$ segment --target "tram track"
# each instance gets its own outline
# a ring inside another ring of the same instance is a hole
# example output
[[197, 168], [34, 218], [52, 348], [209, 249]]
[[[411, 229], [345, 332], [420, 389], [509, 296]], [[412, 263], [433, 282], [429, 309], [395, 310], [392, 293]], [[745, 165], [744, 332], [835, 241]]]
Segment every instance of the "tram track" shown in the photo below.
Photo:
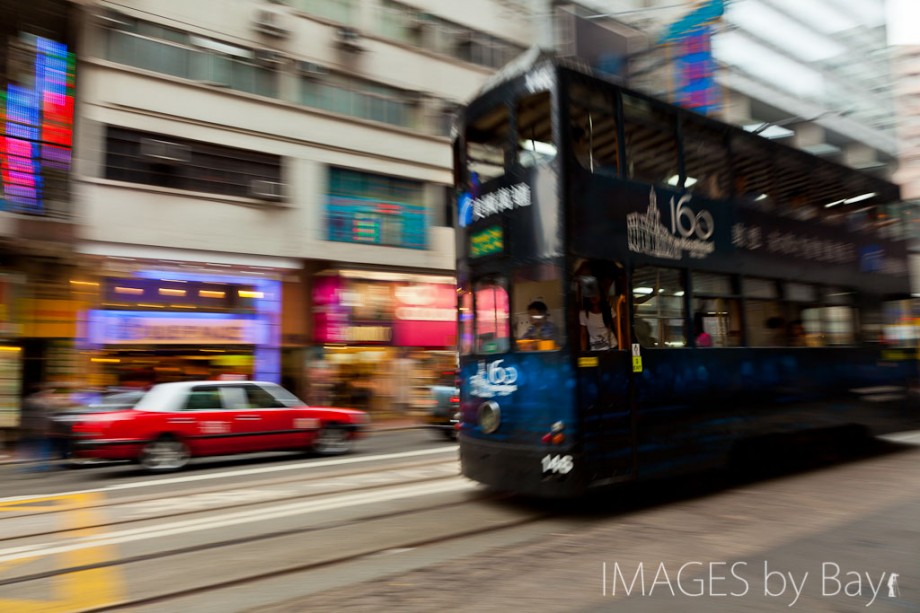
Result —
[[[230, 484], [197, 490], [191, 493], [181, 494], [174, 492], [125, 498], [115, 500], [104, 498], [79, 505], [81, 509], [108, 512], [159, 502], [168, 502], [178, 499], [203, 501], [199, 507], [145, 514], [97, 523], [81, 524], [80, 529], [104, 529], [116, 526], [192, 515], [314, 498], [331, 494], [343, 494], [380, 489], [392, 486], [397, 483], [408, 485], [433, 481], [457, 474], [454, 461], [433, 460], [388, 466], [386, 470], [366, 469], [304, 477], [280, 478], [246, 484], [243, 488], [238, 484]], [[55, 507], [31, 509], [27, 512], [0, 515], [0, 543], [43, 537], [48, 537], [73, 531], [73, 527], [60, 527], [23, 533], [4, 535], [4, 526], [20, 521], [63, 514], [74, 511], [68, 504]], [[283, 490], [276, 495], [246, 499], [245, 492], [264, 492], [268, 488], [295, 484], [304, 487], [320, 486], [316, 490], [285, 494]], [[452, 473], [412, 478], [411, 473], [437, 467], [451, 468]], [[208, 503], [220, 500], [212, 495], [242, 493], [238, 502]], [[354, 485], [336, 488], [342, 481], [355, 480]], [[52, 499], [57, 496], [36, 496], [35, 499]], [[327, 490], [320, 487], [327, 482]], [[370, 482], [362, 483], [365, 477]], [[385, 480], [380, 475], [388, 475]]]
[[[475, 535], [498, 533], [544, 519], [547, 514], [517, 509], [501, 503], [508, 495], [475, 491], [459, 477], [427, 481], [441, 484], [391, 486], [388, 492], [363, 492], [337, 493], [301, 512], [298, 508], [280, 509], [301, 522], [308, 522], [312, 512], [365, 505], [359, 516], [343, 519], [323, 520], [321, 515], [316, 523], [240, 536], [222, 537], [188, 546], [162, 547], [156, 551], [134, 555], [124, 553], [92, 564], [72, 565], [0, 580], [0, 590], [10, 592], [37, 590], [43, 585], [70, 577], [74, 580], [88, 571], [109, 568], [132, 578], [160, 574], [166, 569], [196, 568], [206, 561], [223, 560], [224, 571], [205, 577], [173, 572], [171, 581], [133, 583], [130, 594], [119, 600], [72, 610], [89, 611], [108, 611], [152, 605], [165, 605], [174, 600], [301, 573], [346, 566], [350, 563], [390, 551], [440, 545]], [[80, 544], [85, 547], [107, 547], [119, 540], [112, 535], [100, 534]], [[18, 552], [24, 556], [53, 554], [53, 549]], [[246, 560], [253, 557], [260, 559], [260, 565], [247, 565]], [[160, 541], [155, 532], [138, 537]], [[0, 549], [0, 566], [10, 558]], [[263, 520], [252, 520], [275, 525], [272, 519]], [[382, 501], [382, 509], [371, 506]]]

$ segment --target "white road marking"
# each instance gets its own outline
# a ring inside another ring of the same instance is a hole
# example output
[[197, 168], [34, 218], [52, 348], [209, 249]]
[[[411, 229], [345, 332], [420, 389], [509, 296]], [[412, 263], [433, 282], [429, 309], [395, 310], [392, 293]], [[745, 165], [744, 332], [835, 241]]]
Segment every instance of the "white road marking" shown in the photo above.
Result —
[[218, 529], [251, 522], [268, 521], [292, 516], [387, 501], [476, 488], [475, 484], [465, 479], [458, 477], [447, 482], [435, 483], [389, 488], [384, 490], [337, 496], [321, 500], [313, 500], [274, 507], [270, 509], [259, 509], [223, 514], [211, 517], [180, 521], [78, 538], [67, 544], [62, 545], [58, 542], [40, 543], [4, 549], [0, 549], [0, 564], [26, 558], [55, 555], [82, 549], [109, 546], [200, 531]]
[[439, 448], [381, 455], [352, 457], [275, 466], [246, 469], [224, 472], [156, 479], [151, 479], [91, 489], [41, 494], [24, 495], [0, 498], [0, 503], [5, 503], [57, 496], [67, 496], [88, 493], [117, 491], [182, 483], [187, 483], [201, 481], [296, 470], [306, 471], [317, 468], [413, 457], [438, 454], [442, 454], [446, 452], [457, 453], [457, 448]]

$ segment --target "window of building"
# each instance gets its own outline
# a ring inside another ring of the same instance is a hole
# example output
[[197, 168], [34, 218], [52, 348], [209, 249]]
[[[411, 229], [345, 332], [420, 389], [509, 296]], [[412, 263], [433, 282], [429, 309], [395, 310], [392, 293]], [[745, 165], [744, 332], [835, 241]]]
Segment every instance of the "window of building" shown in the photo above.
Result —
[[664, 184], [677, 185], [679, 178], [678, 155], [678, 141], [676, 133], [676, 116], [673, 111], [660, 108], [644, 99], [624, 94], [622, 98], [625, 130], [628, 177], [635, 180], [655, 184]]
[[258, 186], [281, 185], [281, 157], [264, 153], [113, 126], [108, 126], [106, 134], [106, 155], [105, 178], [115, 180], [239, 197], [259, 197]]
[[648, 266], [644, 266], [635, 269], [633, 273], [631, 293], [634, 306], [634, 327], [635, 337], [643, 347], [682, 347], [687, 345], [684, 304], [684, 285], [680, 270]]
[[261, 52], [132, 18], [119, 14], [116, 25], [106, 30], [106, 59], [147, 70], [269, 97], [278, 97], [279, 70], [275, 55], [270, 52]]
[[301, 75], [301, 104], [327, 111], [404, 127], [411, 127], [415, 121], [415, 110], [417, 105], [405, 91], [338, 74], [319, 75]]
[[475, 307], [476, 311], [475, 324], [476, 351], [480, 354], [491, 354], [508, 352], [510, 344], [510, 307], [506, 281], [502, 278], [481, 280], [475, 284]]
[[311, 15], [325, 19], [342, 23], [351, 23], [357, 12], [357, 0], [288, 0], [288, 4]]
[[330, 168], [329, 191], [327, 207], [327, 240], [422, 249], [427, 248], [427, 234], [426, 211], [424, 204], [424, 185], [419, 182], [339, 168]]
[[741, 332], [742, 328], [740, 302], [733, 289], [731, 276], [726, 275], [702, 272], [695, 272], [691, 275], [693, 292], [693, 331], [696, 347], [732, 347], [741, 345]]
[[559, 267], [551, 264], [540, 265], [520, 268], [515, 271], [513, 281], [513, 322], [516, 347], [522, 351], [549, 351], [559, 349], [565, 344], [562, 282]]
[[404, 4], [390, 0], [384, 0], [379, 8], [377, 22], [377, 29], [382, 36], [469, 62], [493, 68], [499, 68], [524, 51], [524, 47], [443, 19]]
[[591, 172], [603, 172], [609, 174], [617, 174], [619, 167], [619, 146], [614, 97], [608, 92], [604, 92], [575, 83], [570, 94], [570, 122], [572, 150], [577, 161], [580, 165]]

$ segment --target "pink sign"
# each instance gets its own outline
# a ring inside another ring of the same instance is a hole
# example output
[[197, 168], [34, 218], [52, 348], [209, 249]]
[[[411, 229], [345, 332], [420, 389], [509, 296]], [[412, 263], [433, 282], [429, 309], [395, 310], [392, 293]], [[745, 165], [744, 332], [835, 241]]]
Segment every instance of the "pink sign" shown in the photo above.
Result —
[[455, 348], [457, 335], [457, 297], [456, 288], [452, 285], [415, 283], [398, 285], [395, 289], [395, 316], [393, 328], [393, 344], [399, 346]]

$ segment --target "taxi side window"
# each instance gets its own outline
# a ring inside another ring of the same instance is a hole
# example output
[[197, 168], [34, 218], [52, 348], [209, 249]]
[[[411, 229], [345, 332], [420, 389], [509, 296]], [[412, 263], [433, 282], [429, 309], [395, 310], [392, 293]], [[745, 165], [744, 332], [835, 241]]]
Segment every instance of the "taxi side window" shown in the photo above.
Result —
[[283, 408], [285, 405], [277, 400], [267, 391], [254, 385], [248, 385], [244, 387], [249, 408]]
[[215, 387], [199, 388], [191, 389], [183, 410], [191, 411], [214, 410], [218, 410], [223, 409], [221, 399], [220, 390]]

